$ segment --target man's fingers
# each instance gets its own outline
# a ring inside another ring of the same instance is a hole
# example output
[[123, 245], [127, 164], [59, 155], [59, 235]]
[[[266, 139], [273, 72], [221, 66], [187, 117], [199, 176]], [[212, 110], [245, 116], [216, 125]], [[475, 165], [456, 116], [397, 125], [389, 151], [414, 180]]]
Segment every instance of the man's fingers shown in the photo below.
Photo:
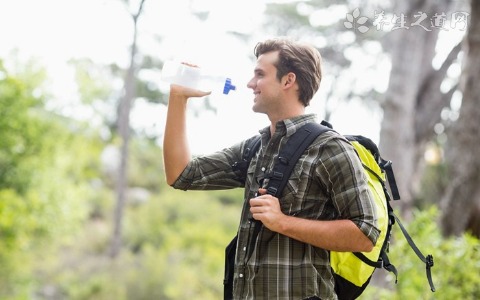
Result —
[[264, 195], [267, 194], [267, 189], [261, 188], [259, 188], [258, 192], [260, 195]]

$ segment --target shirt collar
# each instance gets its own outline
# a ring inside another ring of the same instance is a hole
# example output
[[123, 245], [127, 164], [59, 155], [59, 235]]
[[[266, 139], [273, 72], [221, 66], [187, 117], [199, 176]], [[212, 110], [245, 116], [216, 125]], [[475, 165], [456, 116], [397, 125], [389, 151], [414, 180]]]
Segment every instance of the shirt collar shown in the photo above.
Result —
[[[311, 122], [316, 122], [317, 116], [312, 113], [310, 114], [305, 114], [288, 119], [280, 120], [282, 121], [277, 122], [276, 127], [276, 131], [281, 133], [287, 137], [291, 136], [295, 132], [304, 125]], [[267, 134], [266, 135], [270, 136], [270, 125], [258, 131], [263, 135]]]
[[286, 131], [286, 137], [290, 136], [294, 133], [300, 128], [304, 125], [311, 122], [316, 122], [316, 115], [314, 114], [305, 114], [289, 119], [287, 119], [277, 123], [277, 130], [278, 128], [279, 123], [283, 123], [282, 127], [284, 127]]
[[[315, 122], [317, 118], [315, 114], [302, 114], [304, 115], [297, 116], [292, 118], [279, 121], [276, 125], [276, 132], [279, 132], [283, 134], [287, 137], [291, 136], [295, 132], [301, 127], [307, 123]], [[270, 126], [264, 128], [259, 131], [262, 135], [266, 134], [270, 135]]]

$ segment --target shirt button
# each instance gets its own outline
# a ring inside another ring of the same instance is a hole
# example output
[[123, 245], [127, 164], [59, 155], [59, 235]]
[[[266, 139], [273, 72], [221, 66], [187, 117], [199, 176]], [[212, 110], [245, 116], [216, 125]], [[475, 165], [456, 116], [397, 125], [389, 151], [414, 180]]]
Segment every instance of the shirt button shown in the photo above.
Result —
[[242, 247], [244, 248], [241, 250], [246, 251], [246, 247]]
[[266, 169], [265, 167], [262, 167], [261, 170], [262, 171], [264, 172]]
[[239, 274], [239, 277], [242, 278], [243, 278], [243, 274]]

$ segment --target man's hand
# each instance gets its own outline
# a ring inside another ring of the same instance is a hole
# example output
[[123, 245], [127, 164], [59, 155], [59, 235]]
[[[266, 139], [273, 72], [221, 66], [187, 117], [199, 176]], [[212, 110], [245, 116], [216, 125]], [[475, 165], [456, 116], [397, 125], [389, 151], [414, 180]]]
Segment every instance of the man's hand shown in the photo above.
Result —
[[211, 92], [207, 92], [194, 89], [174, 84], [171, 84], [170, 89], [170, 95], [171, 99], [173, 99], [177, 97], [187, 98], [196, 97], [201, 97], [206, 96], [211, 94]]
[[262, 222], [269, 230], [273, 231], [278, 232], [283, 218], [286, 216], [281, 212], [280, 204], [278, 198], [266, 193], [266, 189], [259, 189], [260, 196], [250, 199], [250, 210], [254, 219]]
[[[170, 84], [170, 97], [184, 97], [188, 98], [193, 97], [202, 97], [211, 94], [211, 91], [203, 91], [190, 88], [174, 84]], [[198, 65], [186, 62], [182, 62], [182, 64], [189, 66], [189, 67], [198, 68]]]

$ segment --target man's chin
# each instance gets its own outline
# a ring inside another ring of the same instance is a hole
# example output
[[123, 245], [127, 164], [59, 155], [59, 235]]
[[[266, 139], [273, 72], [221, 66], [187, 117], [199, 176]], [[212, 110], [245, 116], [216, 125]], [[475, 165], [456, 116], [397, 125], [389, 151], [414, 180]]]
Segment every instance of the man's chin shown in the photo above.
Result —
[[258, 106], [254, 104], [252, 107], [252, 111], [256, 113], [264, 113]]

